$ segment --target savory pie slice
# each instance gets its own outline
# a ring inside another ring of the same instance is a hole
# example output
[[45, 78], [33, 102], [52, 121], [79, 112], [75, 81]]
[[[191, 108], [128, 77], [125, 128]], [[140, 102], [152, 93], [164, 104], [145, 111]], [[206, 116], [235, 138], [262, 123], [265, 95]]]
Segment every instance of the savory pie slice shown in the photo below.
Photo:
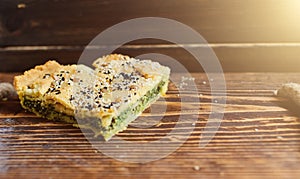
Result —
[[54, 120], [61, 120], [77, 126], [93, 130], [97, 136], [102, 135], [105, 140], [109, 140], [112, 136], [125, 129], [131, 121], [135, 120], [147, 107], [158, 99], [162, 95], [166, 93], [169, 80], [170, 69], [155, 62], [148, 60], [139, 60], [122, 55], [114, 54], [97, 59], [93, 64], [95, 70], [83, 65], [69, 65], [63, 66], [54, 61], [50, 61], [43, 65], [30, 70], [20, 76], [16, 76], [14, 80], [15, 87], [21, 101], [23, 107], [33, 112], [39, 116]]

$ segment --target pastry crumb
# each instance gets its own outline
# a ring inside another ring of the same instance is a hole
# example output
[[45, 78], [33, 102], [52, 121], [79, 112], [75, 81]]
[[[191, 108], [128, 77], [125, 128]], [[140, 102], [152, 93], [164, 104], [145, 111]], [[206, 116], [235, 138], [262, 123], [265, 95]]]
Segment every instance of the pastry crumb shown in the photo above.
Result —
[[283, 140], [283, 137], [281, 136], [277, 136], [277, 139], [282, 140]]
[[17, 8], [21, 9], [26, 8], [26, 4], [22, 3], [21, 3], [17, 5]]
[[197, 171], [201, 170], [200, 169], [200, 166], [194, 166], [193, 169]]

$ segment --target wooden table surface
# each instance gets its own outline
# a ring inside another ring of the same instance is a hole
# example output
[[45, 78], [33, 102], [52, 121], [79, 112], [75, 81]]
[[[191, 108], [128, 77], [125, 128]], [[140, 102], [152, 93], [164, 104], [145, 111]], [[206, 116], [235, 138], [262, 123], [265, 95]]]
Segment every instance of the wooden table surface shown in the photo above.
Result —
[[[227, 86], [227, 103], [224, 118], [218, 131], [211, 142], [205, 148], [199, 148], [199, 141], [201, 133], [205, 126], [210, 110], [210, 97], [209, 84], [204, 73], [194, 74], [196, 86], [200, 89], [198, 95], [201, 103], [190, 106], [201, 106], [195, 128], [186, 142], [174, 152], [164, 158], [147, 163], [131, 163], [118, 161], [105, 155], [94, 149], [84, 136], [79, 129], [75, 128], [68, 124], [44, 120], [24, 111], [20, 106], [18, 99], [0, 102], [0, 178], [78, 178], [120, 178], [124, 177], [141, 178], [204, 178], [215, 177], [238, 178], [296, 178], [300, 176], [300, 120], [295, 110], [289, 110], [283, 106], [287, 101], [275, 97], [274, 92], [282, 83], [291, 82], [300, 82], [300, 73], [229, 73], [225, 74]], [[172, 83], [166, 98], [168, 109], [166, 114], [167, 119], [150, 129], [135, 128], [131, 127], [117, 136], [130, 140], [134, 138], [141, 141], [156, 140], [160, 138], [162, 133], [169, 131], [171, 124], [175, 122], [179, 114], [176, 107], [180, 100]], [[0, 82], [7, 81], [11, 82], [15, 74], [9, 73], [0, 73]], [[137, 134], [142, 131], [146, 131], [150, 134], [146, 137]], [[184, 94], [194, 96], [187, 88]]]
[[[118, 161], [96, 150], [79, 130], [71, 125], [42, 119], [22, 109], [17, 99], [0, 102], [0, 178], [121, 178], [125, 177], [140, 178], [213, 178], [219, 177], [230, 178], [297, 178], [300, 174], [300, 122], [297, 108], [287, 108], [286, 100], [275, 97], [273, 92], [284, 82], [300, 82], [300, 45], [299, 0], [253, 0], [249, 1], [233, 0], [222, 1], [194, 0], [150, 0], [146, 1], [126, 0], [86, 1], [78, 0], [32, 1], [9, 0], [0, 2], [0, 82], [7, 81], [11, 82], [15, 72], [21, 72], [52, 59], [64, 64], [76, 64], [83, 51], [94, 37], [116, 24], [139, 17], [163, 17], [178, 21], [197, 31], [208, 43], [218, 58], [225, 73], [227, 88], [227, 103], [224, 118], [218, 131], [211, 142], [203, 148], [199, 148], [200, 137], [204, 132], [210, 111], [211, 99], [209, 84], [204, 73], [194, 73], [199, 94], [187, 88], [183, 89], [183, 94], [178, 96], [178, 92], [172, 84], [166, 98], [167, 112], [163, 114], [146, 111], [136, 122], [141, 123], [143, 118], [152, 121], [154, 117], [163, 117], [159, 124], [147, 129], [132, 127], [118, 135], [121, 139], [139, 142], [156, 141], [172, 130], [180, 114], [198, 118], [196, 123], [178, 132], [178, 135], [183, 135], [185, 130], [192, 129], [193, 132], [185, 143], [174, 152], [164, 158], [147, 163], [130, 163]], [[190, 71], [197, 72], [202, 69], [196, 58], [183, 48], [201, 51], [207, 49], [205, 44], [187, 39], [179, 44], [174, 44], [163, 39], [148, 38], [134, 40], [117, 49], [114, 53], [121, 53], [135, 57], [143, 54], [154, 53], [167, 55], [175, 59]], [[119, 37], [126, 36], [128, 32], [148, 31], [156, 34], [163, 28], [159, 25], [151, 27], [125, 27]], [[88, 49], [91, 54], [111, 48], [110, 39]], [[186, 104], [191, 110], [181, 111], [180, 97], [188, 97]], [[131, 154], [134, 158], [136, 154], [129, 148], [111, 150]], [[165, 145], [158, 150], [148, 152], [161, 152], [169, 146]], [[191, 101], [200, 98], [200, 103]], [[160, 106], [162, 101], [152, 105]], [[244, 73], [250, 71], [263, 73]], [[168, 28], [175, 32], [177, 28]], [[221, 92], [219, 97], [225, 97]], [[179, 81], [181, 76], [177, 74]]]

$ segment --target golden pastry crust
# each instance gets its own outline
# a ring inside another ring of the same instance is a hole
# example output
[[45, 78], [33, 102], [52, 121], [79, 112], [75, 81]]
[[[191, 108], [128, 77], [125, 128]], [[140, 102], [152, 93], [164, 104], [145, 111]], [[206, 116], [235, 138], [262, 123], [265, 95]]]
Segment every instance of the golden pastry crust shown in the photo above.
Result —
[[71, 95], [72, 91], [71, 82], [71, 75], [76, 72], [76, 65], [61, 65], [54, 61], [49, 61], [42, 65], [36, 66], [35, 68], [25, 72], [23, 75], [17, 76], [14, 79], [14, 86], [17, 92], [20, 99], [27, 98], [32, 100], [36, 100], [43, 101], [50, 104], [53, 104], [58, 112], [63, 112], [69, 115], [74, 115], [74, 108], [69, 99]]
[[17, 91], [23, 90], [23, 88], [34, 83], [37, 80], [42, 79], [42, 78], [45, 74], [46, 73], [51, 74], [55, 72], [62, 67], [61, 66], [61, 65], [55, 61], [49, 61], [42, 65], [37, 66], [33, 69], [31, 69], [23, 73], [25, 74], [19, 76], [15, 76], [14, 79], [14, 86]]

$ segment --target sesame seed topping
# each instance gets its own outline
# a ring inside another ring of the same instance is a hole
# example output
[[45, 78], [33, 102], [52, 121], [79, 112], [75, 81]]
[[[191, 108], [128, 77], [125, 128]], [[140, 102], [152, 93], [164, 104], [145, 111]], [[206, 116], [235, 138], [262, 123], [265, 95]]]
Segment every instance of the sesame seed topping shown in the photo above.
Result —
[[[154, 64], [148, 62], [136, 60], [132, 59], [134, 58], [120, 56], [115, 59], [116, 60], [105, 59], [105, 57], [97, 61], [93, 64], [96, 68], [92, 74], [93, 76], [94, 83], [88, 83], [92, 81], [87, 78], [83, 78], [77, 77], [77, 79], [74, 79], [75, 86], [78, 85], [80, 89], [74, 93], [76, 99], [75, 102], [78, 107], [82, 107], [83, 110], [91, 110], [98, 113], [100, 111], [106, 112], [107, 111], [112, 112], [118, 109], [123, 109], [122, 107], [126, 102], [126, 106], [131, 101], [136, 99], [138, 94], [144, 94], [143, 88], [153, 84], [148, 82], [154, 82], [155, 76], [152, 79], [152, 73], [148, 73], [148, 69], [156, 73], [159, 73], [160, 68], [153, 68]], [[57, 88], [62, 85], [65, 80], [68, 85], [73, 85], [73, 76], [69, 77], [69, 75], [64, 75], [58, 79], [57, 78], [58, 84], [53, 86], [56, 90]], [[76, 71], [85, 74], [86, 72], [84, 69]], [[70, 100], [74, 98], [73, 95]], [[149, 88], [145, 88], [146, 91]], [[149, 79], [145, 78], [149, 77]], [[137, 91], [141, 90], [141, 92]]]

